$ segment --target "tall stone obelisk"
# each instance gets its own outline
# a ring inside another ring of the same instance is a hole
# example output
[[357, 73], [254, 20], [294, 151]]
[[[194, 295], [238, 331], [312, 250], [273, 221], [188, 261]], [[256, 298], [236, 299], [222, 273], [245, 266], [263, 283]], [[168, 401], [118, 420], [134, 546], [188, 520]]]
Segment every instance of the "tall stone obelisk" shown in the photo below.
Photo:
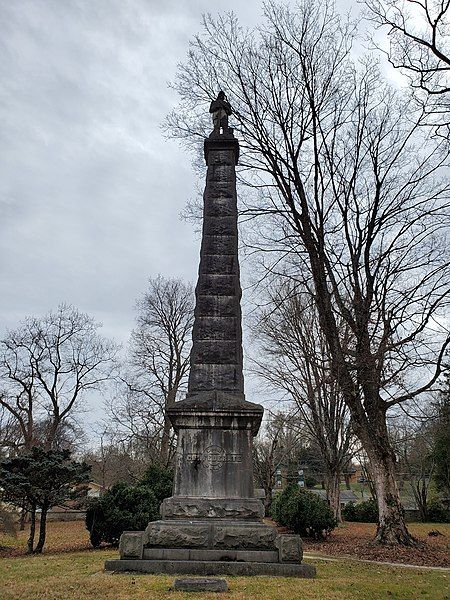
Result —
[[106, 561], [107, 570], [134, 570], [148, 572], [215, 574], [267, 574], [312, 577], [316, 574], [313, 566], [301, 564], [302, 554], [300, 537], [295, 535], [278, 535], [275, 528], [263, 523], [264, 506], [254, 493], [252, 458], [252, 440], [258, 431], [263, 413], [263, 406], [245, 401], [244, 391], [241, 313], [240, 303], [241, 295], [238, 255], [237, 201], [235, 168], [239, 157], [239, 144], [225, 118], [215, 124], [214, 130], [204, 143], [205, 160], [207, 165], [206, 186], [204, 194], [203, 230], [193, 332], [193, 344], [187, 397], [171, 406], [168, 415], [178, 437], [173, 496], [163, 501], [161, 508], [161, 520], [149, 523], [145, 532], [124, 532], [120, 542], [120, 560]]

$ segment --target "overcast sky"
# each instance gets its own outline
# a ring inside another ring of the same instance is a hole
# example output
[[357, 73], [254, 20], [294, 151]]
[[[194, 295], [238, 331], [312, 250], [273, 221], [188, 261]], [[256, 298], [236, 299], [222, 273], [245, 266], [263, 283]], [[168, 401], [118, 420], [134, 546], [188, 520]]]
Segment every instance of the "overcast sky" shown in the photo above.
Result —
[[178, 97], [166, 85], [174, 77], [177, 62], [185, 59], [189, 40], [200, 28], [204, 11], [235, 10], [242, 22], [255, 25], [262, 8], [259, 1], [228, 0], [226, 4], [197, 0], [0, 0], [0, 115], [1, 123], [0, 146], [0, 283], [0, 328], [12, 327], [27, 314], [42, 314], [65, 301], [98, 318], [104, 325], [104, 334], [126, 340], [134, 321], [133, 305], [136, 297], [145, 289], [147, 278], [159, 273], [195, 280], [198, 265], [199, 241], [190, 224], [180, 221], [179, 214], [188, 199], [194, 196], [197, 182], [190, 165], [191, 157], [173, 141], [165, 140], [159, 127], [165, 116], [175, 105]]
[[185, 59], [189, 40], [201, 27], [202, 13], [233, 9], [244, 24], [255, 25], [262, 10], [260, 1], [229, 0], [225, 3], [189, 0], [0, 0], [0, 118], [1, 122], [0, 145], [0, 330], [14, 327], [25, 315], [41, 315], [65, 301], [103, 322], [103, 333], [125, 343], [134, 324], [134, 301], [145, 289], [147, 279], [160, 273], [195, 281], [198, 266], [199, 240], [191, 224], [181, 221], [178, 214], [195, 194], [197, 182], [190, 163], [191, 157], [174, 142], [164, 139], [159, 126], [178, 100], [166, 83], [175, 77], [176, 63]]

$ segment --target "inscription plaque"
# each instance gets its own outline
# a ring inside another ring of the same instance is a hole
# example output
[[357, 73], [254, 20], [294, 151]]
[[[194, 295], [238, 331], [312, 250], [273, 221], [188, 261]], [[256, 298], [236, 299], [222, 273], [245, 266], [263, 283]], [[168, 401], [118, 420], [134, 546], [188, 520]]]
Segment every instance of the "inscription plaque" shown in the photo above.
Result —
[[226, 463], [238, 463], [242, 462], [242, 454], [236, 453], [227, 453], [221, 446], [215, 445], [211, 445], [206, 448], [203, 453], [198, 454], [196, 453], [188, 453], [185, 459], [189, 462], [196, 462], [198, 463], [203, 461], [210, 465], [212, 470], [218, 470]]

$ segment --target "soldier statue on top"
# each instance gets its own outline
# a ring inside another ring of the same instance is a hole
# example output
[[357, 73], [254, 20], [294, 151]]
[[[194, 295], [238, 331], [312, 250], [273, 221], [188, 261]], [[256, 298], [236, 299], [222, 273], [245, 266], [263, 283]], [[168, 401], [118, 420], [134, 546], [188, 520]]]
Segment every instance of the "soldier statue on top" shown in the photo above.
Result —
[[211, 102], [209, 111], [212, 115], [213, 125], [214, 128], [210, 136], [219, 135], [221, 127], [224, 133], [229, 132], [228, 118], [232, 113], [232, 109], [223, 91], [219, 91], [217, 99]]

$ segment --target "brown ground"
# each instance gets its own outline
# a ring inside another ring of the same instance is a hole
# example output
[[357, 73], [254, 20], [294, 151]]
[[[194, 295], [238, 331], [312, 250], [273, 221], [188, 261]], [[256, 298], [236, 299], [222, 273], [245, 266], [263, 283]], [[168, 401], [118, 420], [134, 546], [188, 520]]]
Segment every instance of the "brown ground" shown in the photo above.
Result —
[[[396, 547], [388, 547], [374, 544], [373, 539], [375, 535], [376, 525], [363, 523], [345, 523], [335, 530], [325, 542], [316, 542], [304, 539], [304, 551], [329, 556], [341, 557], [345, 556], [361, 559], [430, 566], [450, 567], [449, 545], [450, 531], [450, 524], [434, 524], [412, 523], [408, 524], [409, 531], [418, 539], [425, 543], [423, 549]], [[442, 534], [435, 537], [428, 536], [428, 532], [437, 530]]]
[[[409, 529], [414, 536], [425, 542], [425, 548], [419, 549], [382, 547], [373, 543], [376, 526], [373, 524], [345, 523], [335, 530], [325, 542], [315, 542], [304, 539], [304, 551], [320, 555], [338, 557], [347, 557], [363, 559], [419, 565], [448, 567], [450, 565], [449, 552], [450, 524], [409, 524]], [[93, 550], [89, 542], [88, 533], [82, 521], [74, 522], [49, 522], [48, 527], [47, 540], [44, 550], [45, 554], [67, 552], [83, 550]], [[0, 534], [0, 557], [23, 556], [26, 552], [26, 543], [28, 532], [19, 532], [17, 539]], [[443, 535], [432, 537], [427, 535], [430, 530], [439, 530]]]
[[[84, 521], [74, 521], [70, 522], [49, 522], [47, 526], [47, 533], [46, 542], [44, 548], [44, 553], [54, 553], [69, 552], [81, 550], [91, 550], [93, 549], [89, 541], [89, 534], [85, 527]], [[22, 556], [26, 554], [26, 545], [29, 532], [28, 526], [25, 531], [19, 532], [16, 538], [0, 534], [0, 557]], [[37, 531], [35, 540], [36, 545], [39, 532]]]

